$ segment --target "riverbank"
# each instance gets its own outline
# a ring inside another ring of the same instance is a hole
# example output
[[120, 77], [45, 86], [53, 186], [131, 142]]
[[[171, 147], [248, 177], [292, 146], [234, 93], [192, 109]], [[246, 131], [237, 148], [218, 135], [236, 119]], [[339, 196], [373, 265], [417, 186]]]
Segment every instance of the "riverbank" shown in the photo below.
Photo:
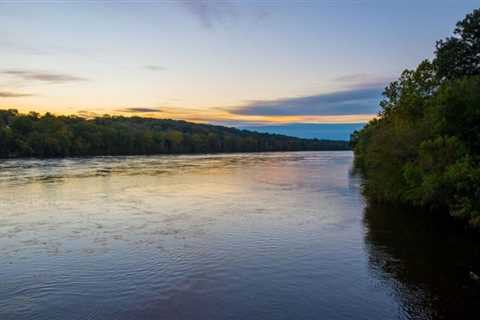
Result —
[[382, 109], [378, 117], [368, 123], [362, 130], [354, 132], [351, 139], [355, 155], [355, 164], [365, 177], [364, 194], [373, 201], [387, 203], [404, 204], [437, 212], [447, 211], [451, 216], [463, 222], [467, 227], [480, 230], [480, 65], [477, 60], [480, 54], [480, 9], [476, 9], [458, 23], [453, 36], [437, 42], [434, 59], [421, 62], [415, 70], [405, 70], [397, 81], [393, 82], [385, 89], [384, 99], [380, 104]]

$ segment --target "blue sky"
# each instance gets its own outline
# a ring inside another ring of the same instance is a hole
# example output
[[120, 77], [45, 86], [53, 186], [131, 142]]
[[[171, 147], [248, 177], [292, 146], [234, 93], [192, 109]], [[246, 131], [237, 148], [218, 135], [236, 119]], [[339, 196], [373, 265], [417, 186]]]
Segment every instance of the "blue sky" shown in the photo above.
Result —
[[421, 60], [432, 56], [436, 40], [450, 36], [456, 22], [479, 5], [477, 1], [205, 1], [198, 1], [82, 2], [44, 1], [28, 2], [0, 1], [0, 108], [14, 107], [23, 111], [52, 111], [58, 113], [91, 115], [108, 113], [112, 114], [139, 115], [242, 126], [253, 125], [282, 125], [296, 123], [362, 123], [375, 116], [382, 89], [405, 68], [414, 68]]

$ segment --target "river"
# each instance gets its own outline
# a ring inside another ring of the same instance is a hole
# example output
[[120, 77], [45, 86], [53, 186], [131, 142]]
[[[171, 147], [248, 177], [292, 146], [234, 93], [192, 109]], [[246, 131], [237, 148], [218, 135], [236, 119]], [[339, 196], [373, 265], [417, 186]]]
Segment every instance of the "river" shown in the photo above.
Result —
[[361, 319], [474, 319], [480, 305], [479, 287], [469, 278], [469, 272], [480, 266], [478, 241], [461, 232], [438, 226], [430, 219], [394, 208], [368, 206], [361, 194], [361, 179], [351, 173], [353, 156], [351, 152], [298, 152], [219, 155], [106, 157], [50, 160], [0, 160], [0, 319]]

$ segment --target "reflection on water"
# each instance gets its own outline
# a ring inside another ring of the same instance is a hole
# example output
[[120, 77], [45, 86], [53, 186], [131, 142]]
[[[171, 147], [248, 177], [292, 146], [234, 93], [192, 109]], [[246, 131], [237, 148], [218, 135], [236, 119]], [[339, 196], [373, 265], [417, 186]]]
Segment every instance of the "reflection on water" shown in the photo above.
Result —
[[470, 268], [478, 270], [478, 250], [467, 237], [449, 232], [436, 233], [420, 220], [393, 214], [391, 209], [366, 208], [359, 191], [359, 179], [348, 174], [352, 163], [351, 152], [307, 152], [192, 156], [112, 157], [59, 160], [16, 160], [0, 161], [0, 319], [335, 319], [433, 319], [450, 318], [456, 314], [465, 319], [478, 300], [478, 291], [467, 278]]
[[453, 229], [450, 221], [438, 220], [438, 217], [426, 216], [425, 213], [406, 211], [405, 209], [371, 205], [365, 209], [366, 241], [369, 257], [369, 265], [373, 274], [387, 286], [392, 289], [401, 306], [406, 318], [413, 319], [477, 319], [480, 303], [480, 294], [479, 287], [469, 278], [469, 272], [473, 270], [480, 270], [480, 252], [479, 239], [472, 235], [466, 235], [460, 230]]

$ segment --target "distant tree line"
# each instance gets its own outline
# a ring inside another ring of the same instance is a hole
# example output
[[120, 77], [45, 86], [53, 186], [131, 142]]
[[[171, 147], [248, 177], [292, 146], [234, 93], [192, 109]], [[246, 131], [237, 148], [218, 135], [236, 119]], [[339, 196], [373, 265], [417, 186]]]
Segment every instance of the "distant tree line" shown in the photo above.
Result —
[[312, 139], [302, 139], [281, 135], [260, 133], [221, 126], [191, 123], [182, 121], [135, 117], [107, 116], [90, 119], [74, 116], [58, 116], [48, 113], [43, 115], [33, 112], [23, 114], [14, 109], [0, 110], [0, 158], [25, 157], [57, 157], [80, 156], [115, 155], [138, 155], [161, 154], [237, 152], [284, 151], [325, 150], [350, 150], [349, 142]]
[[435, 55], [432, 61], [425, 60], [414, 70], [405, 70], [398, 80], [392, 83], [385, 89], [384, 98], [380, 105], [382, 109], [377, 118], [371, 121], [362, 129], [351, 136], [351, 143], [354, 149], [356, 166], [366, 177], [364, 192], [372, 201], [402, 203], [419, 207], [429, 208], [433, 212], [447, 211], [453, 216], [463, 220], [470, 226], [480, 229], [480, 9], [476, 9], [457, 24], [453, 36], [437, 42]]

